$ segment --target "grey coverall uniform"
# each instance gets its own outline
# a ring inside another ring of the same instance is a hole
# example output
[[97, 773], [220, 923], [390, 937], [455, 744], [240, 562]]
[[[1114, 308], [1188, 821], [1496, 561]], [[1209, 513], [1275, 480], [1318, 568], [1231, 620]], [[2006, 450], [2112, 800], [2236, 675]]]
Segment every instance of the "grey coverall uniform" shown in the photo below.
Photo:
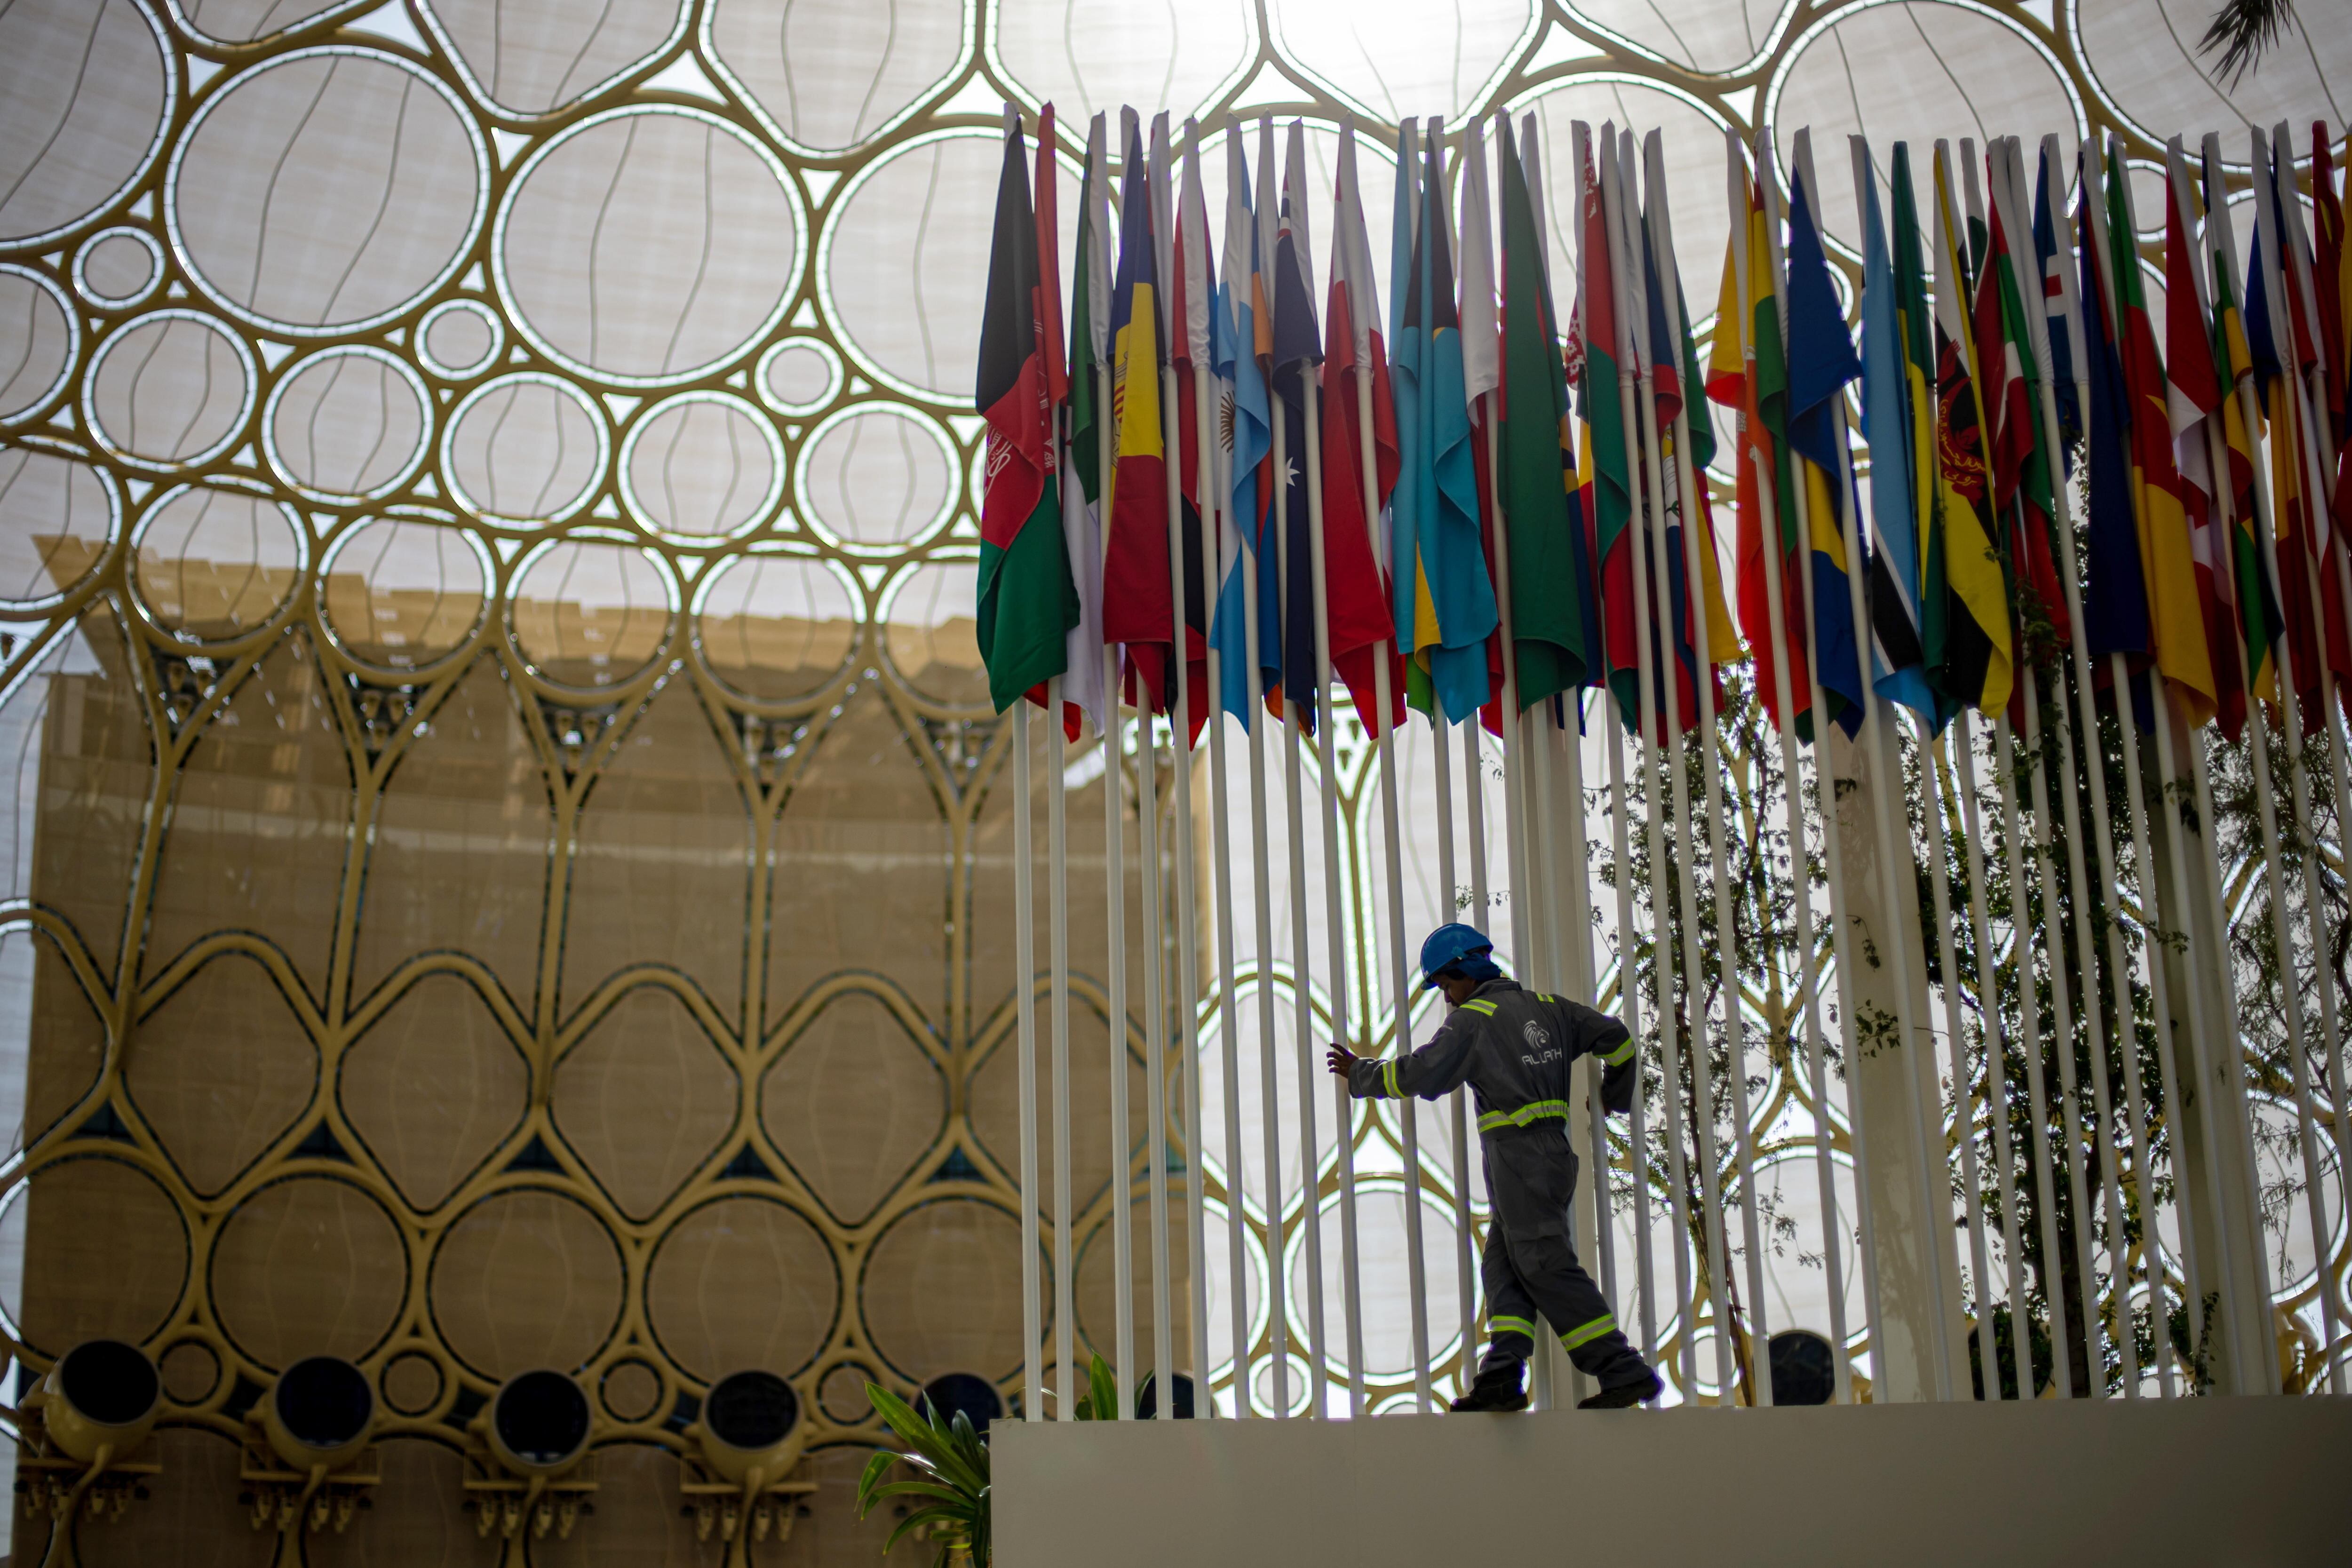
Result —
[[1601, 1101], [1608, 1111], [1629, 1111], [1637, 1075], [1633, 1043], [1621, 1021], [1564, 998], [1526, 990], [1508, 978], [1488, 981], [1450, 1015], [1429, 1043], [1402, 1058], [1356, 1060], [1348, 1078], [1353, 1098], [1436, 1100], [1467, 1082], [1475, 1098], [1492, 1215], [1482, 1260], [1490, 1342], [1479, 1364], [1480, 1374], [1525, 1363], [1533, 1352], [1538, 1311], [1549, 1322], [1577, 1368], [1606, 1388], [1645, 1381], [1651, 1371], [1618, 1329], [1610, 1306], [1573, 1251], [1570, 1208], [1580, 1164], [1567, 1137], [1571, 1104], [1571, 1063], [1590, 1052], [1605, 1063]]

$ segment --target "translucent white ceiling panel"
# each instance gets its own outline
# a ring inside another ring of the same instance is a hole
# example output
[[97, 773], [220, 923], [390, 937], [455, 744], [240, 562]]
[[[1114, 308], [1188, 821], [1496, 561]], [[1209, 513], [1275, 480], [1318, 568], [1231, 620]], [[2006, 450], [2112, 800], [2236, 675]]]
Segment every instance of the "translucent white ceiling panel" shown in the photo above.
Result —
[[421, 8], [428, 27], [449, 51], [474, 96], [509, 114], [532, 117], [580, 100], [656, 54], [683, 31], [688, 9], [682, 0], [647, 0], [588, 7], [545, 0], [430, 0]]
[[1755, 58], [1765, 47], [1780, 15], [1795, 7], [1774, 0], [1683, 0], [1669, 5], [1655, 0], [1580, 0], [1572, 8], [1576, 15], [1674, 64], [1698, 72], [1717, 73], [1730, 70]]
[[57, 234], [104, 205], [142, 171], [158, 151], [174, 94], [161, 28], [128, 0], [23, 0], [0, 12], [0, 242], [37, 240]]
[[650, 385], [687, 379], [746, 350], [780, 318], [797, 277], [802, 221], [797, 198], [781, 161], [737, 126], [698, 110], [644, 108], [581, 121], [547, 144], [521, 170], [497, 226], [500, 279], [520, 328], [568, 369], [622, 385]]
[[1165, 107], [1180, 122], [1186, 114], [1203, 112], [1221, 93], [1240, 83], [1255, 53], [1253, 7], [1243, 0], [1202, 0], [1189, 5], [1140, 6], [1103, 0], [997, 0], [996, 52], [1012, 77], [1038, 100], [1054, 101], [1076, 142], [1083, 143], [1085, 120], [1096, 112], [1108, 110], [1114, 121], [1122, 103], [1153, 110]]
[[2338, 5], [2307, 5], [2285, 25], [2257, 68], [2233, 83], [2219, 77], [2215, 60], [2196, 51], [2215, 6], [2201, 0], [2107, 0], [2080, 8], [2076, 19], [2087, 63], [2106, 97], [2132, 121], [2158, 140], [2180, 132], [2222, 131], [2228, 158], [2242, 164], [2248, 157], [2246, 127], [2270, 128], [2280, 119], [2289, 120], [2305, 153], [2312, 119], [2326, 119], [2340, 141], [2347, 110], [2352, 108], [2352, 21]]
[[712, 63], [749, 100], [772, 132], [790, 144], [822, 153], [854, 147], [886, 130], [943, 82], [963, 53], [965, 8], [961, 0], [903, 0], [879, 6], [864, 0], [712, 0], [705, 26]]
[[1269, 0], [1268, 13], [1288, 56], [1375, 115], [1392, 122], [1406, 116], [1459, 118], [1478, 105], [1507, 65], [1531, 41], [1539, 14], [1534, 0], [1465, 0], [1443, 9], [1407, 0]]
[[2033, 144], [2043, 132], [2058, 132], [2063, 156], [2072, 164], [2078, 135], [2076, 110], [2057, 66], [2021, 29], [1976, 8], [1933, 0], [1906, 0], [1854, 11], [1806, 38], [1776, 79], [1768, 98], [1782, 167], [1790, 165], [1795, 131], [1810, 125], [1824, 224], [1832, 237], [1858, 251], [1860, 233], [1848, 138], [1857, 132], [1870, 139], [1874, 166], [1883, 184], [1893, 142], [1909, 140], [1916, 168], [1924, 165], [1935, 138], [1975, 138], [1980, 152], [1988, 136], [2019, 134]]
[[190, 134], [173, 162], [169, 209], [173, 234], [200, 285], [219, 303], [265, 329], [293, 332], [365, 326], [388, 319], [455, 272], [483, 218], [488, 171], [484, 143], [456, 94], [436, 78], [385, 54], [333, 47], [286, 56], [234, 79], [204, 100]]

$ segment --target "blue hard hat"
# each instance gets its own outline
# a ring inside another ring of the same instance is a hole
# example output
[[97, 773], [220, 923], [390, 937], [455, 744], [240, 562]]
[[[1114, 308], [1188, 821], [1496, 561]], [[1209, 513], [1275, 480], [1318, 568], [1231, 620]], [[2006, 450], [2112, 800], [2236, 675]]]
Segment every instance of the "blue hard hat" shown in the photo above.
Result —
[[1435, 987], [1437, 974], [1461, 960], [1491, 952], [1493, 943], [1483, 932], [1466, 923], [1452, 922], [1435, 929], [1425, 940], [1421, 951], [1420, 964], [1425, 977], [1422, 988], [1425, 990]]

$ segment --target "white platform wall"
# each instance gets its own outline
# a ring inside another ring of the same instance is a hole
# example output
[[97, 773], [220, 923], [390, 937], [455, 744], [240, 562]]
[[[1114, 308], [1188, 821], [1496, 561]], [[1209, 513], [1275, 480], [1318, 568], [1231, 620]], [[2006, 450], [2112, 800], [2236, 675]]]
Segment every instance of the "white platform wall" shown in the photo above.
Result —
[[1329, 1423], [1252, 1421], [998, 1426], [994, 1435], [998, 1561], [1010, 1568], [1141, 1568], [1331, 1563], [1355, 1568], [1428, 1568], [1462, 1563], [1822, 1564], [2226, 1564], [2232, 1568], [2352, 1563], [2352, 1399], [2244, 1399], [2144, 1403], [1902, 1405], [1727, 1412], [1708, 1409], [1381, 1419]]

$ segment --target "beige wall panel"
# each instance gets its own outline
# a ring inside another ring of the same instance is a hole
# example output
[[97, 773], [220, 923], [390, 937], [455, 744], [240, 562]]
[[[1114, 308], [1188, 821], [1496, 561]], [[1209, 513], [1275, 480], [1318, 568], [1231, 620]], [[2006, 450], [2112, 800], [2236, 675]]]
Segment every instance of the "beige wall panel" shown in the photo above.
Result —
[[721, 1199], [689, 1214], [671, 1230], [651, 1264], [647, 1289], [648, 1317], [662, 1348], [686, 1373], [709, 1382], [746, 1367], [793, 1374], [806, 1366], [831, 1330], [841, 1302], [839, 1275], [824, 1238], [806, 1219], [780, 1204], [748, 1195]]
[[15, 1517], [10, 1563], [13, 1568], [38, 1568], [45, 1562], [52, 1534], [52, 1525], [47, 1515], [28, 1519], [20, 1511]]
[[456, 1220], [431, 1265], [428, 1292], [433, 1317], [448, 1349], [477, 1372], [495, 1381], [532, 1367], [578, 1368], [611, 1336], [622, 1306], [623, 1266], [615, 1243], [589, 1209], [572, 1199], [541, 1188], [521, 1188], [493, 1194]]
[[719, 741], [690, 683], [676, 679], [659, 689], [632, 724], [591, 788], [575, 834], [564, 935], [562, 1005], [575, 1008], [595, 984], [625, 964], [667, 963], [694, 977], [730, 1022], [740, 1007], [747, 938], [746, 904], [751, 830], [747, 808]]
[[17, 1320], [29, 1344], [53, 1356], [90, 1337], [110, 1337], [142, 1342], [158, 1331], [179, 1300], [188, 1274], [189, 1245], [185, 1222], [163, 1187], [146, 1173], [123, 1162], [100, 1155], [74, 1158], [45, 1168], [32, 1176], [29, 1191], [10, 1206], [5, 1224], [23, 1226], [25, 1296]]
[[525, 1562], [534, 1568], [712, 1568], [723, 1561], [724, 1546], [716, 1539], [698, 1543], [693, 1518], [681, 1515], [681, 1464], [676, 1454], [646, 1444], [625, 1443], [600, 1448], [592, 1462], [598, 1488], [593, 1516], [582, 1520], [567, 1540], [551, 1535], [531, 1541]]
[[835, 1216], [852, 1226], [866, 1220], [937, 1140], [948, 1115], [948, 1085], [944, 1075], [882, 1001], [867, 994], [848, 993], [835, 997], [788, 1046], [762, 1081], [760, 1109], [762, 1125], [781, 1152]]
[[403, 1237], [378, 1201], [352, 1184], [328, 1177], [299, 1177], [263, 1188], [231, 1213], [214, 1244], [209, 1279], [215, 1312], [222, 1330], [245, 1354], [265, 1366], [280, 1369], [305, 1356], [327, 1353], [358, 1361], [370, 1353], [393, 1327], [405, 1302], [409, 1259]]
[[[1078, 1238], [1074, 1294], [1077, 1321], [1077, 1357], [1082, 1364], [1091, 1352], [1116, 1362], [1115, 1290], [1117, 1277], [1113, 1235], [1107, 1215], [1093, 1232]], [[1170, 1200], [1171, 1312], [1176, 1371], [1191, 1373], [1193, 1360], [1187, 1343], [1190, 1329], [1190, 1249], [1181, 1177], [1171, 1176]], [[1139, 1197], [1130, 1209], [1133, 1241], [1131, 1269], [1139, 1373], [1148, 1371], [1154, 1338], [1152, 1244], [1149, 1199]], [[1304, 1299], [1294, 1304], [1298, 1333], [1304, 1334], [1306, 1316]], [[1342, 1313], [1337, 1300], [1328, 1303], [1328, 1323], [1337, 1328]], [[1215, 1247], [1223, 1240], [1223, 1226], [1212, 1222], [1209, 1245]], [[1338, 1247], [1336, 1226], [1324, 1239], [1327, 1250]]]
[[995, 1381], [1016, 1371], [1023, 1353], [1019, 1221], [1014, 1215], [975, 1199], [948, 1198], [921, 1205], [898, 1218], [875, 1244], [860, 1281], [859, 1301], [876, 1349], [902, 1373], [920, 1384], [949, 1372], [970, 1372]]
[[0, 938], [7, 948], [29, 948], [32, 971], [32, 1032], [38, 1044], [26, 1065], [26, 1105], [20, 1146], [29, 1145], [79, 1103], [96, 1080], [105, 1063], [106, 1026], [57, 947], [45, 934], [18, 930]]
[[202, 1403], [218, 1385], [223, 1367], [219, 1357], [210, 1345], [192, 1340], [177, 1342], [157, 1358], [159, 1372], [167, 1399], [185, 1406]]
[[437, 1206], [508, 1136], [526, 1110], [530, 1075], [526, 1062], [467, 979], [446, 973], [427, 974], [410, 988], [345, 1052], [338, 1090], [345, 1117], [407, 1201], [422, 1211]]
[[135, 1027], [128, 1048], [127, 1088], [142, 1114], [194, 1189], [207, 1195], [220, 1192], [284, 1131], [310, 1102], [317, 1088], [318, 1052], [262, 963], [243, 952], [226, 952], [210, 960]]
[[378, 803], [353, 966], [354, 993], [364, 995], [396, 963], [423, 949], [461, 949], [486, 963], [525, 1011], [534, 996], [546, 900], [551, 822], [546, 780], [520, 710], [494, 658], [478, 661], [427, 720], [428, 728], [398, 761]]
[[229, 927], [257, 931], [283, 948], [313, 996], [321, 994], [341, 891], [352, 801], [352, 774], [331, 704], [336, 699], [310, 652], [308, 636], [299, 630], [272, 649], [207, 725], [184, 764], [158, 872], [146, 947], [145, 973], [152, 975], [198, 937]]
[[767, 952], [771, 1026], [813, 984], [844, 968], [877, 972], [904, 988], [929, 1017], [942, 1019], [946, 1000], [946, 914], [952, 843], [934, 790], [893, 714], [870, 685], [854, 695], [826, 731], [793, 790], [776, 828]]
[[[854, 1508], [857, 1479], [873, 1449], [865, 1447], [842, 1445], [813, 1453], [801, 1467], [798, 1479], [817, 1481], [820, 1490], [802, 1500], [809, 1516], [796, 1520], [792, 1536], [782, 1544], [766, 1548], [760, 1560], [761, 1568], [814, 1568], [882, 1562], [881, 1548], [898, 1521], [888, 1506], [879, 1508], [861, 1521]], [[910, 1543], [901, 1542], [899, 1552], [910, 1551]]]
[[431, 1440], [408, 1438], [385, 1441], [377, 1447], [383, 1480], [374, 1492], [374, 1509], [359, 1516], [345, 1532], [315, 1534], [305, 1539], [303, 1562], [307, 1568], [489, 1568], [499, 1561], [499, 1542], [479, 1536], [473, 1516], [462, 1511], [464, 1461], [455, 1449]]
[[979, 655], [976, 620], [968, 616], [940, 613], [953, 603], [970, 606], [971, 587], [951, 584], [945, 576], [948, 566], [919, 568], [929, 579], [914, 578], [895, 602], [883, 631], [883, 647], [892, 665], [910, 686], [937, 702], [977, 710], [990, 705], [986, 671]]
[[380, 1392], [390, 1409], [400, 1415], [415, 1415], [429, 1410], [443, 1394], [447, 1383], [439, 1362], [421, 1352], [406, 1352], [392, 1358], [383, 1367], [379, 1379]]
[[149, 1498], [118, 1519], [79, 1524], [75, 1535], [83, 1568], [268, 1568], [279, 1545], [276, 1531], [255, 1531], [247, 1510], [238, 1503], [238, 1447], [226, 1436], [198, 1428], [180, 1427], [159, 1430], [146, 1457], [162, 1465], [161, 1473], [148, 1479]]
[[153, 781], [153, 750], [144, 702], [131, 676], [131, 654], [114, 612], [101, 605], [82, 618], [80, 643], [97, 668], [96, 673], [63, 677], [53, 682], [41, 738], [39, 828], [34, 838], [30, 896], [68, 916], [101, 966], [110, 971], [121, 955], [128, 886], [140, 845]]
[[817, 1386], [817, 1401], [824, 1413], [840, 1426], [855, 1426], [870, 1417], [873, 1406], [866, 1387], [875, 1378], [874, 1369], [861, 1363], [839, 1363], [827, 1372]]
[[635, 1422], [650, 1416], [658, 1407], [664, 1386], [660, 1374], [646, 1362], [632, 1360], [614, 1363], [599, 1382], [598, 1395], [607, 1415], [622, 1422]]
[[[1069, 1057], [1073, 1209], [1077, 1214], [1101, 1199], [1117, 1166], [1110, 1131], [1110, 1036], [1105, 1017], [1076, 997], [1071, 1005]], [[1017, 1037], [1008, 1030], [971, 1073], [969, 1110], [973, 1134], [1003, 1170], [1017, 1183], [1019, 1172], [1019, 1063]], [[1139, 1154], [1148, 1132], [1147, 1097], [1149, 1079], [1139, 1047], [1129, 1045], [1127, 1074], [1131, 1151]], [[1049, 1009], [1040, 1001], [1037, 1093], [1041, 1129], [1052, 1128], [1053, 1084]], [[1055, 1201], [1053, 1146], [1049, 1131], [1040, 1146], [1039, 1204], [1050, 1225]]]
[[551, 1109], [556, 1127], [624, 1211], [635, 1219], [649, 1216], [709, 1157], [735, 1121], [740, 1081], [727, 1060], [678, 996], [667, 990], [647, 985], [627, 993], [557, 1066]]

